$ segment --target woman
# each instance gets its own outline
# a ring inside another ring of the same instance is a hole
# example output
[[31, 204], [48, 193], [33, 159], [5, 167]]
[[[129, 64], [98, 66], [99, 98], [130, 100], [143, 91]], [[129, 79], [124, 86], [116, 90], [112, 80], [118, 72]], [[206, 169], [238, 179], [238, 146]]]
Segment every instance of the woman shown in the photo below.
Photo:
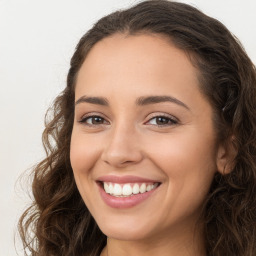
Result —
[[[113, 13], [101, 19], [81, 39], [72, 58], [66, 87], [62, 94], [56, 98], [51, 119], [46, 125], [43, 138], [48, 157], [34, 169], [33, 191], [35, 202], [20, 218], [20, 231], [25, 247], [35, 255], [99, 255], [104, 256], [127, 255], [158, 255], [221, 256], [226, 255], [251, 256], [256, 254], [256, 157], [256, 101], [256, 75], [254, 66], [239, 43], [221, 23], [188, 5], [174, 2], [153, 0], [143, 2], [129, 9]], [[31, 227], [35, 235], [29, 237]]]

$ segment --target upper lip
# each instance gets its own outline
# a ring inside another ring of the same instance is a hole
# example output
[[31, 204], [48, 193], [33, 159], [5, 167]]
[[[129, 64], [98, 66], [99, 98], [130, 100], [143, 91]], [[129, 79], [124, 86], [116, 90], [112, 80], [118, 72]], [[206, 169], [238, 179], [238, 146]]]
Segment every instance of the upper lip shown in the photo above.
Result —
[[128, 175], [124, 176], [106, 175], [107, 176], [102, 176], [97, 178], [97, 181], [103, 182], [120, 183], [118, 184], [127, 183], [144, 183], [142, 182], [149, 183], [161, 183], [158, 181], [146, 178], [136, 176]]

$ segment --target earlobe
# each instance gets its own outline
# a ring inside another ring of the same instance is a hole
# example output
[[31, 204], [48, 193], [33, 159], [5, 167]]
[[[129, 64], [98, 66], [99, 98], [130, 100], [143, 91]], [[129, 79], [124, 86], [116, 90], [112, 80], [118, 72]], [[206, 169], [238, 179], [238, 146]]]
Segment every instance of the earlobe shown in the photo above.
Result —
[[234, 136], [230, 136], [225, 143], [221, 143], [219, 146], [217, 154], [217, 168], [218, 172], [224, 175], [231, 173], [235, 165], [235, 160], [237, 153], [237, 148], [235, 142], [235, 138]]

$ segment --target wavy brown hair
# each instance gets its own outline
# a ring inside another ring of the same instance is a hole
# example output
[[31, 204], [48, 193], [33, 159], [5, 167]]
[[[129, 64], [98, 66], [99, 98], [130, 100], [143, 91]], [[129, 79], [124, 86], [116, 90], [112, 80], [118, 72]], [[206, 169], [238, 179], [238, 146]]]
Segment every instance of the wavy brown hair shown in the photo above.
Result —
[[106, 243], [106, 236], [101, 232], [84, 203], [76, 186], [69, 158], [70, 144], [74, 115], [74, 90], [76, 82], [76, 76], [88, 53], [94, 45], [102, 39], [118, 33], [133, 35], [145, 33], [163, 35], [174, 43], [176, 47], [186, 52], [199, 72], [200, 88], [211, 104], [215, 113], [214, 121], [219, 141], [223, 143], [232, 135], [235, 139], [236, 155], [232, 172], [226, 175], [216, 174], [206, 200], [202, 218], [203, 218], [207, 256], [256, 256], [256, 74], [255, 67], [236, 38], [219, 21], [207, 16], [195, 8], [185, 4], [161, 0], [154, 0], [142, 2], [128, 9], [115, 12], [99, 20], [81, 39], [71, 60], [67, 81], [67, 85], [63, 92], [57, 97], [46, 119], [43, 141], [47, 157], [33, 169], [33, 190], [34, 202], [25, 212], [20, 219], [19, 230], [27, 253], [34, 256], [98, 256]]

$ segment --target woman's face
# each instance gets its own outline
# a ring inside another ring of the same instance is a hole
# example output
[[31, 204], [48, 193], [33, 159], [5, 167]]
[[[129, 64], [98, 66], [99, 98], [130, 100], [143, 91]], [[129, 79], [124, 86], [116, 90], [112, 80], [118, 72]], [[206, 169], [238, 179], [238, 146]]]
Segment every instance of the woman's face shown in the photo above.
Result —
[[75, 92], [75, 115], [71, 143], [71, 162], [77, 186], [86, 205], [103, 232], [109, 237], [127, 240], [134, 240], [171, 235], [177, 236], [194, 228], [217, 167], [217, 157], [219, 148], [216, 144], [216, 132], [212, 121], [213, 111], [208, 101], [200, 92], [196, 69], [190, 62], [187, 55], [162, 37], [151, 35], [124, 36], [119, 34], [102, 40], [93, 47], [79, 71]]

